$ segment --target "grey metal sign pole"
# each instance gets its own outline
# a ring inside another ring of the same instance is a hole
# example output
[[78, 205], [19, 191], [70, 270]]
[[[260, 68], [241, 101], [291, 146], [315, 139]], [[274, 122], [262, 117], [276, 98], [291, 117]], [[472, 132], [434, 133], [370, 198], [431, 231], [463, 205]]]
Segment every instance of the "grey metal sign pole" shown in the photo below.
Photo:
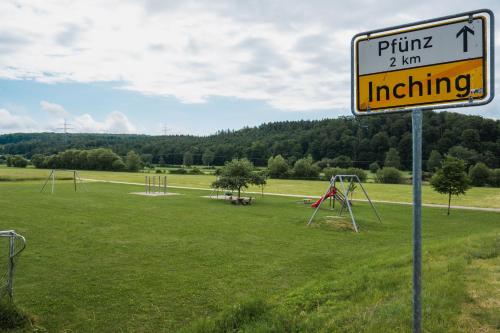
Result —
[[412, 110], [412, 126], [413, 148], [413, 166], [412, 170], [413, 180], [413, 333], [421, 333], [421, 313], [422, 309], [421, 304], [421, 255], [422, 251], [421, 230], [422, 226], [421, 221], [422, 195], [421, 187], [422, 179], [422, 110]]

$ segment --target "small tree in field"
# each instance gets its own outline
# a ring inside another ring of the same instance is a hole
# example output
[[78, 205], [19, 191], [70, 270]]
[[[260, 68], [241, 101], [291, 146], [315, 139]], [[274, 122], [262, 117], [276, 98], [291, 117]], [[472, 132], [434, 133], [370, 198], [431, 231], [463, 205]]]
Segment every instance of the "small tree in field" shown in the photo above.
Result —
[[[126, 159], [126, 166], [127, 170], [131, 171], [136, 172], [142, 167], [142, 162], [139, 155], [133, 151], [129, 151], [127, 154]], [[113, 167], [117, 167], [116, 165]]]
[[203, 154], [202, 157], [202, 161], [204, 165], [209, 166], [212, 164], [215, 158], [215, 153], [209, 149], [206, 149]]
[[432, 150], [427, 161], [427, 165], [426, 163], [427, 169], [428, 171], [433, 172], [438, 169], [441, 165], [442, 161], [442, 157], [440, 153], [436, 150]]
[[269, 175], [273, 178], [287, 178], [290, 172], [288, 162], [280, 155], [278, 155], [274, 157], [270, 157], [268, 161], [268, 165]]
[[398, 169], [400, 169], [401, 165], [400, 156], [398, 151], [394, 148], [390, 148], [386, 154], [386, 157], [384, 163], [384, 167], [392, 167]]
[[444, 194], [448, 194], [448, 208], [447, 215], [450, 215], [451, 196], [454, 195], [458, 196], [465, 193], [470, 187], [470, 180], [465, 172], [465, 166], [462, 160], [447, 155], [442, 164], [442, 168], [438, 169], [430, 181], [432, 187], [439, 193]]
[[194, 158], [192, 153], [189, 151], [188, 151], [184, 153], [183, 158], [183, 164], [187, 167], [191, 167], [193, 163]]
[[226, 163], [219, 171], [219, 178], [212, 185], [212, 187], [225, 189], [236, 190], [238, 191], [238, 198], [241, 198], [241, 189], [246, 188], [251, 184], [258, 185], [262, 185], [265, 180], [263, 175], [254, 173], [254, 165], [249, 160], [245, 159], [234, 159], [231, 161]]

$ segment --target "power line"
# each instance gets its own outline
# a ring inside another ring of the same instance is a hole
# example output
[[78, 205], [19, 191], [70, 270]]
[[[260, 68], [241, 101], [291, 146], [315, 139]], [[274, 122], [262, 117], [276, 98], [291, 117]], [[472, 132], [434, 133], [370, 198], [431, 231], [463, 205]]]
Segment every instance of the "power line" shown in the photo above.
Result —
[[166, 125], [165, 123], [162, 127], [162, 134], [163, 136], [167, 136], [169, 134], [167, 133], [171, 131], [171, 129], [166, 126]]
[[56, 128], [56, 130], [63, 130], [64, 135], [65, 134], [67, 134], [70, 132], [68, 131], [74, 128], [69, 126], [71, 126], [70, 122], [69, 124], [65, 118], [62, 126], [63, 127]]

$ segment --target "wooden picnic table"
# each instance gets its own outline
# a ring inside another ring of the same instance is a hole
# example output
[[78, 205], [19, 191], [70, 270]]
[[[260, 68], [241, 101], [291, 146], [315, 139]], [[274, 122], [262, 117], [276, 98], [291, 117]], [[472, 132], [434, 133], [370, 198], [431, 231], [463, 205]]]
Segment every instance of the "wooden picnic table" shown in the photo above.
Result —
[[239, 197], [241, 198], [231, 196], [229, 199], [233, 205], [234, 204], [249, 205], [250, 205], [252, 201], [252, 198], [250, 197]]

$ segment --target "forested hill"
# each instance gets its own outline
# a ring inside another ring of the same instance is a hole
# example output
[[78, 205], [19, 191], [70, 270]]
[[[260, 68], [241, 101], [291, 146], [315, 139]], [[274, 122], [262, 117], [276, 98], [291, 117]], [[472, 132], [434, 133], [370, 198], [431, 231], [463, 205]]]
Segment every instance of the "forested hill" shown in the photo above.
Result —
[[[216, 134], [202, 137], [194, 136], [157, 136], [135, 135], [85, 134], [23, 133], [0, 135], [0, 154], [20, 154], [29, 158], [35, 154], [51, 155], [70, 148], [87, 149], [101, 147], [110, 148], [118, 154], [124, 156], [131, 150], [137, 151], [145, 161], [155, 163], [182, 164], [184, 153], [189, 152], [194, 156], [194, 164], [202, 164], [202, 157], [205, 152], [214, 156], [212, 164], [219, 165], [235, 157], [247, 157], [257, 165], [266, 165], [269, 157], [280, 154], [291, 161], [310, 155], [316, 160], [324, 158], [333, 158], [343, 155], [350, 157], [356, 166], [365, 168], [373, 161], [383, 162], [387, 151], [392, 147], [398, 150], [403, 168], [409, 168], [411, 161], [411, 118], [408, 113], [356, 119], [352, 117], [344, 117], [314, 121], [292, 121], [268, 123], [255, 127], [232, 131], [221, 131]], [[500, 168], [500, 121], [448, 112], [425, 112], [423, 130], [423, 159], [427, 159], [432, 150], [437, 150], [443, 155], [452, 149], [455, 155], [471, 162], [482, 161], [492, 168]]]

